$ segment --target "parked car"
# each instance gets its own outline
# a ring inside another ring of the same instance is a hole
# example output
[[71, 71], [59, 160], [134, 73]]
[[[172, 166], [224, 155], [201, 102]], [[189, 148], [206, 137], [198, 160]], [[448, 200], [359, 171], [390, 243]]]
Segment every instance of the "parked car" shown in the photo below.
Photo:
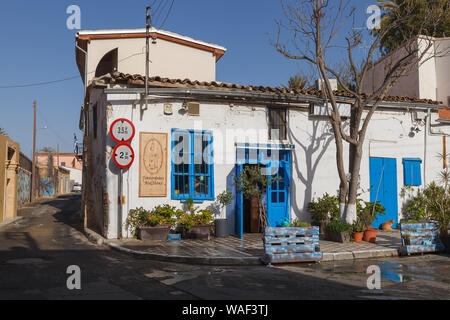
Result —
[[72, 188], [72, 192], [81, 192], [82, 188], [82, 185], [78, 183], [75, 183]]

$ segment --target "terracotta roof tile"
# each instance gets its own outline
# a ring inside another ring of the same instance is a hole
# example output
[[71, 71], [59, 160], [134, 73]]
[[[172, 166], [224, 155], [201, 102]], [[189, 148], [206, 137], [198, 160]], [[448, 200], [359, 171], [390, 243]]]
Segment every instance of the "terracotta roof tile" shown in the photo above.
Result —
[[[158, 76], [149, 77], [149, 86], [154, 88], [157, 87], [180, 87], [206, 89], [222, 89], [253, 92], [280, 94], [305, 95], [309, 95], [318, 97], [322, 96], [322, 92], [311, 89], [301, 90], [276, 87], [244, 85], [213, 81], [209, 82], [186, 79], [171, 79]], [[94, 84], [126, 84], [132, 86], [141, 87], [145, 85], [145, 76], [137, 74], [126, 74], [118, 72], [115, 72], [93, 79]], [[441, 102], [435, 101], [428, 99], [420, 99], [412, 97], [396, 96], [385, 96], [384, 101], [421, 103], [435, 105], [443, 104]], [[345, 91], [338, 90], [334, 92], [336, 96], [353, 98], [353, 95]], [[450, 118], [450, 111], [445, 110], [442, 113], [445, 117]], [[370, 96], [365, 94], [364, 94], [364, 96]]]
[[447, 119], [450, 120], [450, 108], [445, 108], [447, 109], [440, 109], [439, 112], [439, 118], [443, 119]]

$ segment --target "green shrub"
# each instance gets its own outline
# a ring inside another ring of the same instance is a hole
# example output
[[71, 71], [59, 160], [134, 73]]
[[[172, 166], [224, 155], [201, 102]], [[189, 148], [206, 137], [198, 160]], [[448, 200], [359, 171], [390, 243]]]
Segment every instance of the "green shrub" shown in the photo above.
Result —
[[228, 191], [228, 188], [227, 190], [222, 192], [222, 193], [217, 196], [217, 199], [222, 206], [225, 207], [231, 204], [233, 197], [233, 196], [232, 192]]
[[198, 213], [194, 212], [187, 212], [183, 214], [179, 221], [187, 230], [191, 229], [193, 226], [198, 225], [206, 225], [212, 223], [214, 220], [213, 216], [214, 214], [212, 210], [206, 209], [201, 209], [203, 210], [198, 210]]
[[352, 225], [352, 231], [355, 232], [361, 232], [365, 231], [366, 227], [363, 221], [359, 218], [357, 218]]
[[147, 209], [146, 211], [143, 207], [139, 207], [141, 208], [131, 209], [129, 212], [126, 222], [126, 228], [131, 230], [133, 237], [137, 237], [137, 228], [144, 225], [149, 221], [150, 213]]
[[[448, 233], [448, 228], [450, 221], [450, 184], [448, 180], [450, 180], [450, 171], [447, 169], [441, 173], [441, 185], [439, 185], [435, 182], [431, 182], [424, 190], [417, 190], [416, 194], [409, 198], [403, 208], [403, 214], [404, 218], [403, 223], [406, 221], [415, 222], [435, 220], [439, 222], [440, 228], [440, 235], [445, 237]], [[401, 195], [405, 199], [406, 190], [411, 191], [411, 188], [404, 188]]]
[[329, 232], [339, 233], [340, 232], [351, 232], [352, 230], [352, 226], [349, 224], [340, 220], [334, 220], [330, 222], [329, 222], [326, 227], [326, 231]]
[[126, 228], [131, 230], [133, 237], [137, 238], [137, 231], [139, 227], [153, 227], [163, 225], [173, 226], [177, 220], [183, 213], [183, 212], [175, 207], [165, 204], [167, 205], [162, 205], [156, 206], [153, 210], [149, 211], [142, 207], [130, 210], [126, 222]]
[[[379, 214], [380, 215], [385, 215], [385, 207], [378, 202], [371, 202], [363, 201], [359, 199], [356, 204], [357, 210], [357, 216], [362, 222], [366, 227], [371, 226], [373, 222]], [[363, 202], [364, 206], [362, 204]]]
[[311, 214], [311, 218], [313, 222], [319, 223], [323, 221], [326, 221], [338, 219], [340, 217], [339, 204], [339, 199], [335, 196], [331, 196], [326, 192], [322, 197], [317, 199], [317, 201], [313, 201], [308, 204], [308, 210]]

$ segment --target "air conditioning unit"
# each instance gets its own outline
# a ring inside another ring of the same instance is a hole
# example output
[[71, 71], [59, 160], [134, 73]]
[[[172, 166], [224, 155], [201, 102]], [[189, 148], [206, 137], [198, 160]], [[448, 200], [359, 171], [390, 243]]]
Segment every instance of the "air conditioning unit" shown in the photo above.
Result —
[[187, 104], [187, 114], [193, 116], [200, 116], [200, 104], [195, 102], [190, 102], [188, 103]]
[[[332, 109], [332, 105], [328, 102], [328, 111], [327, 113], [327, 108], [325, 104], [310, 103], [310, 107], [309, 114], [311, 116], [323, 117], [327, 117], [329, 112], [331, 116]], [[349, 118], [351, 114], [351, 106], [350, 104], [338, 103], [337, 106], [339, 113], [342, 118]]]

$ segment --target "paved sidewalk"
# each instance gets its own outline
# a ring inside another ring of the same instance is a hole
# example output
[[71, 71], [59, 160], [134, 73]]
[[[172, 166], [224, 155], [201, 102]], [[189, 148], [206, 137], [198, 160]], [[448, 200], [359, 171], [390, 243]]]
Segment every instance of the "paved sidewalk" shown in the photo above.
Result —
[[[106, 240], [89, 230], [86, 230], [89, 238], [98, 244], [104, 244], [113, 249], [145, 258], [166, 261], [200, 264], [217, 265], [257, 265], [262, 263], [260, 259], [264, 254], [262, 234], [245, 234], [243, 240], [233, 236], [226, 238], [213, 238], [209, 241], [203, 240], [157, 241], [143, 241], [134, 239], [112, 240]], [[379, 231], [376, 244], [366, 242], [345, 244], [323, 240], [320, 240], [320, 248], [323, 253], [323, 261], [333, 261], [397, 256], [401, 243], [399, 232], [385, 232]]]

